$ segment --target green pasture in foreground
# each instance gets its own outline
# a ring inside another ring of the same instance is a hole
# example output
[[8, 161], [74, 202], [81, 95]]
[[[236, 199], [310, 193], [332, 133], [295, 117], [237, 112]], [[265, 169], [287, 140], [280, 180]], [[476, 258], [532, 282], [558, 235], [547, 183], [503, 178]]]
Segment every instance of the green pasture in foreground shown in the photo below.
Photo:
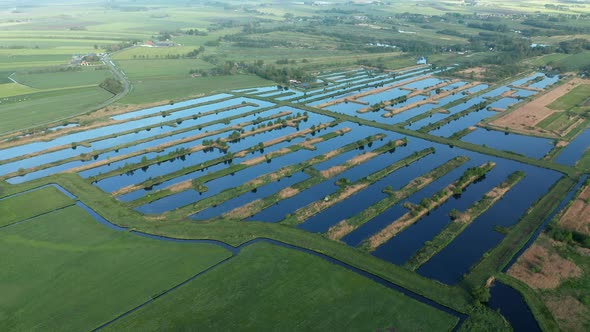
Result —
[[98, 85], [105, 79], [112, 76], [111, 70], [106, 69], [100, 70], [96, 70], [95, 67], [87, 67], [79, 71], [49, 72], [22, 72], [16, 73], [13, 77], [17, 82], [34, 88], [45, 89], [49, 89], [67, 87], [72, 87], [95, 84]]
[[141, 237], [124, 232], [117, 232], [98, 223], [81, 208], [74, 206], [21, 223], [0, 229], [0, 250], [3, 254], [2, 265], [0, 272], [0, 326], [7, 331], [53, 330], [88, 331], [176, 285], [227, 257], [231, 254], [220, 247], [203, 244], [188, 244], [158, 241]]
[[584, 84], [576, 87], [566, 94], [560, 97], [548, 106], [550, 108], [556, 110], [568, 110], [574, 107], [580, 106], [590, 99], [590, 84]]
[[325, 331], [332, 330], [372, 331], [391, 328], [397, 331], [449, 331], [458, 321], [453, 316], [416, 301], [345, 269], [304, 253], [265, 243], [258, 243], [245, 248], [237, 257], [192, 281], [164, 297], [160, 298], [112, 325], [110, 330], [139, 330], [143, 331], [186, 330], [197, 326], [202, 330], [221, 331], [244, 330], [307, 331], [312, 330]]
[[262, 79], [254, 75], [235, 75], [232, 76], [203, 77], [153, 80], [137, 81], [133, 81], [133, 90], [125, 97], [118, 102], [124, 104], [140, 104], [166, 100], [174, 100], [187, 99], [188, 97], [206, 93], [211, 93], [228, 90], [262, 86], [273, 85], [276, 83]]
[[0, 226], [2, 226], [15, 222], [39, 215], [43, 213], [49, 212], [59, 208], [74, 204], [75, 201], [66, 196], [54, 187], [47, 187], [29, 193], [2, 200], [0, 200]]
[[97, 86], [93, 87], [85, 87], [38, 93], [7, 98], [2, 100], [2, 105], [0, 108], [0, 117], [3, 119], [0, 122], [0, 133], [9, 132], [43, 124], [63, 118], [83, 113], [93, 108], [97, 105], [112, 97], [111, 93]]

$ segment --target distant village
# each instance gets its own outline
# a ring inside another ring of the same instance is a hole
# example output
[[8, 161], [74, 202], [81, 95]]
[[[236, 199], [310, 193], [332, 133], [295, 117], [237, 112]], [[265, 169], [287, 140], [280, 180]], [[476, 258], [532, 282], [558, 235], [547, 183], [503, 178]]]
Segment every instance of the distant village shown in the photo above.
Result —
[[87, 53], [89, 54], [81, 55], [76, 55], [72, 56], [72, 58], [70, 62], [70, 65], [77, 66], [90, 66], [101, 65], [105, 62], [103, 62], [103, 57], [107, 54], [103, 53]]
[[[82, 55], [74, 55], [70, 61], [70, 65], [77, 66], [90, 66], [101, 65], [104, 63], [103, 59], [106, 55], [106, 53], [89, 53]], [[143, 43], [135, 45], [137, 46], [144, 47], [173, 47], [178, 45], [170, 40], [157, 41], [149, 40]]]

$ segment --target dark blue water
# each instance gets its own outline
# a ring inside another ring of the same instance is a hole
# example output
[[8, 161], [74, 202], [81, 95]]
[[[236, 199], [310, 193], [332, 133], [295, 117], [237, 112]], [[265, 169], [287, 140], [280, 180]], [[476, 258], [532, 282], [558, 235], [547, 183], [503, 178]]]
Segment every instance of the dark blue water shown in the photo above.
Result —
[[488, 105], [488, 107], [493, 108], [506, 109], [511, 106], [519, 102], [519, 100], [514, 98], [510, 98], [506, 97], [508, 98], [503, 98], [496, 101]]
[[[533, 203], [548, 191], [561, 174], [554, 171], [538, 168], [510, 161], [504, 161], [512, 166], [512, 171], [523, 170], [527, 176], [516, 185], [500, 200], [475, 220], [446, 247], [422, 266], [418, 271], [421, 275], [438, 280], [444, 283], [451, 284], [458, 282], [471, 266], [478, 262], [484, 253], [499, 244], [505, 236], [495, 231], [494, 226], [508, 227], [517, 223]], [[461, 257], [460, 261], [457, 257]]]
[[491, 296], [488, 306], [495, 310], [499, 310], [502, 315], [507, 319], [515, 332], [536, 332], [541, 330], [537, 322], [524, 299], [523, 298], [520, 293], [511, 287], [499, 282], [495, 282], [491, 288]]
[[365, 209], [383, 199], [388, 195], [382, 192], [385, 187], [390, 186], [397, 188], [400, 184], [416, 177], [426, 168], [431, 167], [433, 160], [433, 155], [429, 155], [418, 161], [400, 169], [392, 173], [356, 194], [351, 196], [310, 218], [303, 223], [299, 227], [312, 232], [325, 232], [332, 226], [343, 220], [351, 217], [361, 212]]
[[[327, 152], [334, 148], [334, 144], [340, 147], [339, 141], [349, 143], [347, 135], [343, 135], [334, 138], [330, 140], [318, 143], [314, 151], [301, 150], [284, 155], [273, 159], [271, 163], [264, 163], [252, 166], [238, 172], [233, 176], [239, 176], [239, 183], [246, 182], [264, 174], [276, 171], [282, 167], [308, 159]], [[209, 190], [204, 193], [198, 193], [194, 190], [190, 190], [186, 193], [178, 193], [140, 207], [137, 210], [144, 213], [160, 213], [174, 209], [211, 196], [236, 185], [236, 180], [231, 176], [226, 176], [206, 183]], [[336, 130], [351, 124], [343, 123], [331, 129]], [[358, 131], [362, 133], [363, 129]]]
[[564, 148], [560, 154], [555, 158], [555, 161], [562, 164], [574, 166], [577, 162], [583, 155], [587, 151], [590, 146], [590, 129], [586, 129], [580, 134]]
[[496, 114], [495, 112], [489, 111], [484, 109], [476, 112], [472, 112], [465, 116], [458, 119], [454, 120], [443, 126], [430, 132], [430, 134], [443, 137], [448, 137], [459, 131], [475, 125], [484, 119], [485, 119]]
[[550, 139], [514, 134], [509, 134], [507, 135], [503, 132], [478, 128], [478, 129], [467, 135], [462, 138], [463, 141], [485, 146], [504, 151], [510, 151], [533, 158], [539, 159], [546, 155], [553, 147], [553, 141]]
[[[449, 212], [453, 209], [464, 210], [480, 198], [491, 187], [498, 182], [493, 169], [484, 180], [468, 186], [459, 199], [452, 197], [429, 214], [375, 250], [373, 254], [378, 257], [396, 264], [400, 265], [404, 263], [419, 249], [423, 246], [425, 242], [431, 239], [443, 229], [450, 221]], [[424, 190], [416, 194], [408, 199], [409, 201], [418, 204], [422, 198], [429, 197], [460, 177], [464, 170], [468, 167], [472, 167], [482, 163], [472, 160], [456, 170], [441, 178], [444, 181], [437, 181], [440, 187], [428, 186], [428, 190]], [[428, 191], [435, 191], [431, 193]], [[424, 194], [431, 194], [427, 196]]]
[[247, 204], [259, 198], [268, 196], [296, 183], [303, 181], [309, 178], [309, 175], [302, 172], [298, 172], [289, 177], [282, 178], [277, 181], [258, 187], [254, 192], [250, 192], [236, 197], [226, 201], [216, 206], [206, 209], [191, 216], [190, 219], [208, 219], [217, 217], [236, 208]]

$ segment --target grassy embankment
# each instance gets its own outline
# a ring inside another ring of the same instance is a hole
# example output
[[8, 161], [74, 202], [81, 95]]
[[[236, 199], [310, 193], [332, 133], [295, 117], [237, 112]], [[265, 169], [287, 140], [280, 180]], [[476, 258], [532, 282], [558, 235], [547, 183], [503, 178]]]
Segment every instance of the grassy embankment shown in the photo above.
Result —
[[[268, 142], [262, 142], [262, 145], [255, 146], [221, 157], [213, 159], [199, 165], [184, 168], [179, 170], [144, 182], [129, 189], [130, 191], [143, 187], [150, 187], [168, 180], [203, 169], [222, 162], [227, 162], [229, 166], [216, 172], [212, 172], [203, 176], [199, 177], [197, 181], [189, 181], [175, 185], [174, 187], [165, 188], [161, 189], [132, 202], [131, 206], [139, 206], [191, 188], [196, 185], [204, 189], [207, 182], [220, 178], [266, 161], [269, 162], [273, 159], [303, 149], [314, 149], [313, 145], [305, 142], [293, 144], [288, 147], [263, 155], [265, 156], [251, 158], [233, 165], [233, 159], [237, 156], [245, 156], [262, 148], [270, 146], [281, 142], [288, 141], [297, 136], [304, 136], [313, 130], [307, 129], [302, 131], [287, 135]], [[346, 133], [338, 130], [327, 133], [315, 139], [319, 142], [325, 141]], [[335, 123], [326, 123], [315, 128], [318, 131], [336, 124]], [[190, 205], [191, 212], [194, 206]]]
[[[343, 121], [349, 121], [386, 130], [390, 130], [411, 137], [415, 137], [431, 141], [436, 143], [443, 144], [502, 158], [513, 160], [524, 163], [543, 168], [551, 169], [574, 177], [579, 175], [579, 171], [572, 167], [559, 164], [545, 160], [540, 160], [504, 151], [502, 151], [479, 145], [458, 140], [454, 140], [447, 138], [422, 133], [405, 128], [400, 125], [390, 125], [360, 118], [344, 114], [332, 112], [307, 106], [298, 105], [298, 108], [309, 111], [337, 118]], [[280, 101], [278, 104], [281, 105]]]
[[[367, 144], [377, 140], [382, 139], [385, 135], [377, 134], [355, 142], [346, 145], [340, 148], [333, 153], [327, 153], [301, 162], [297, 164], [284, 167], [275, 172], [262, 175], [253, 180], [233, 188], [227, 189], [218, 194], [199, 201], [193, 204], [190, 208], [191, 213], [201, 211], [211, 206], [215, 206], [223, 202], [256, 189], [267, 184], [278, 181], [283, 178], [291, 176], [300, 171], [306, 171], [315, 164], [323, 162], [336, 157], [341, 154], [358, 148], [359, 144]], [[186, 208], [181, 211], [173, 211], [174, 214], [179, 213], [186, 214]], [[327, 135], [333, 135], [329, 133], [320, 138], [324, 141], [328, 139]], [[314, 180], [303, 180], [312, 182]], [[224, 218], [219, 215], [219, 219]]]
[[483, 284], [488, 277], [503, 269], [517, 252], [522, 248], [550, 213], [557, 208], [561, 201], [576, 183], [573, 179], [564, 176], [552, 186], [547, 194], [542, 197], [532, 206], [527, 211], [516, 225], [512, 226], [510, 231], [500, 244], [484, 255], [481, 261], [473, 266], [461, 283], [468, 288], [477, 287]]
[[478, 217], [486, 211], [500, 199], [515, 185], [524, 178], [525, 174], [521, 171], [517, 171], [509, 176], [505, 181], [488, 192], [480, 200], [475, 203], [464, 212], [456, 212], [451, 217], [452, 221], [431, 240], [426, 242], [426, 244], [415, 253], [404, 265], [411, 270], [416, 270], [422, 265], [448, 245], [452, 241]]
[[[212, 135], [239, 129], [258, 122], [257, 120], [253, 120], [236, 125], [236, 127], [229, 127], [211, 132], [207, 132], [158, 145], [150, 148], [118, 156], [110, 159], [79, 167], [74, 171], [82, 171], [110, 163], [140, 155], [149, 152], [159, 152], [176, 144], [185, 143], [194, 140], [200, 139]], [[158, 135], [129, 143], [126, 143], [87, 153], [83, 153], [77, 156], [26, 169], [19, 169], [12, 173], [4, 175], [4, 178], [22, 175], [33, 172], [78, 160], [89, 161], [97, 158], [101, 154], [112, 151], [117, 151], [138, 144], [169, 136], [170, 133]], [[198, 115], [189, 116], [175, 120], [159, 123], [140, 128], [125, 131], [91, 139], [79, 142], [73, 142], [69, 145], [65, 145], [51, 148], [51, 151], [61, 150], [71, 148], [78, 146], [90, 146], [92, 142], [112, 138], [131, 133], [135, 133], [164, 125], [174, 127], [178, 124], [184, 121], [197, 119], [202, 116], [216, 112], [221, 112], [251, 105], [246, 103]], [[118, 169], [92, 178], [94, 180], [98, 180], [105, 177], [123, 173], [127, 171], [138, 169], [142, 167], [151, 165], [187, 154], [190, 150], [177, 149], [169, 154], [141, 162], [141, 163], [124, 166]], [[198, 129], [220, 123], [223, 123], [249, 115], [259, 113], [259, 109], [230, 117], [220, 119], [197, 125], [174, 132], [176, 134]], [[43, 154], [48, 151], [41, 151], [24, 156], [17, 157], [1, 162], [4, 163], [17, 161], [23, 158], [27, 158]], [[283, 113], [270, 116], [263, 119], [271, 120], [277, 117], [286, 115], [288, 113]]]
[[36, 93], [32, 94], [13, 97], [9, 97], [7, 101], [3, 101], [0, 111], [0, 115], [3, 119], [0, 123], [0, 133], [5, 133], [40, 126], [38, 125], [57, 122], [70, 117], [81, 114], [93, 109], [93, 106], [98, 104], [112, 97], [111, 93], [96, 86], [94, 87], [83, 87]]
[[[223, 215], [223, 218], [235, 220], [240, 220], [252, 216], [266, 208], [295, 195], [320, 183], [336, 175], [336, 173], [330, 175], [321, 173], [311, 166], [334, 158], [346, 152], [354, 150], [366, 144], [370, 144], [376, 139], [382, 139], [383, 135], [378, 134], [355, 142], [350, 143], [342, 147], [298, 164], [295, 167], [303, 166], [303, 171], [310, 175], [310, 178], [295, 184], [267, 197], [256, 200], [245, 205], [234, 209]], [[379, 148], [372, 152], [379, 154], [387, 150], [391, 151], [395, 146], [395, 142], [391, 141], [386, 145], [390, 145], [387, 149], [383, 148]], [[367, 160], [352, 163], [346, 162], [341, 166], [345, 170]]]
[[460, 178], [439, 191], [430, 198], [425, 198], [417, 205], [412, 205], [408, 207], [411, 210], [378, 232], [362, 242], [359, 246], [360, 249], [366, 251], [373, 251], [383, 244], [415, 223], [432, 210], [444, 203], [455, 194], [459, 194], [472, 183], [483, 176], [496, 166], [494, 162], [488, 162], [480, 166], [467, 169]]
[[292, 214], [287, 216], [281, 223], [287, 225], [294, 226], [303, 222], [309, 218], [359, 192], [367, 187], [399, 169], [407, 166], [435, 152], [433, 148], [430, 148], [415, 152], [411, 155], [380, 170], [370, 174], [355, 182], [350, 183], [345, 179], [335, 182], [340, 186], [337, 191], [322, 199], [314, 202], [297, 210]]
[[367, 222], [371, 220], [402, 200], [410, 196], [449, 172], [458, 167], [469, 160], [467, 157], [459, 156], [439, 166], [431, 171], [412, 180], [399, 190], [387, 189], [382, 190], [389, 196], [362, 211], [356, 215], [344, 220], [333, 226], [326, 232], [326, 236], [333, 240], [339, 240]]

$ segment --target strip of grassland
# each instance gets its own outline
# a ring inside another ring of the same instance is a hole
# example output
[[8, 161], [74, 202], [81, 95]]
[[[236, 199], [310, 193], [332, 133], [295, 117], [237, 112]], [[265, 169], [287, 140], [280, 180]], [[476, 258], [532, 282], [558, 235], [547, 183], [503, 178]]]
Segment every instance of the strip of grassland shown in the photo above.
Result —
[[[136, 207], [168, 196], [181, 191], [187, 190], [196, 185], [206, 190], [205, 183], [245, 169], [255, 165], [305, 148], [305, 142], [291, 145], [287, 148], [267, 154], [262, 157], [258, 157], [236, 164], [231, 164], [227, 167], [218, 171], [210, 173], [198, 178], [197, 182], [193, 181], [189, 185], [183, 184], [178, 185], [180, 189], [164, 188], [132, 202], [130, 205]], [[238, 152], [234, 154], [224, 156], [200, 165], [184, 168], [176, 172], [170, 173], [155, 179], [148, 180], [142, 184], [137, 185], [137, 187], [149, 187], [177, 177], [186, 174], [191, 173], [218, 163], [233, 160], [233, 155], [246, 154], [251, 151], [255, 151], [259, 148], [255, 146]], [[340, 135], [340, 132], [331, 132], [319, 137], [318, 140], [325, 141]], [[292, 134], [274, 140], [274, 144], [289, 140], [293, 137]], [[300, 133], [296, 135], [306, 135], [306, 133]], [[265, 144], [265, 148], [273, 144]], [[180, 208], [183, 212], [187, 209]], [[310, 129], [305, 130], [310, 132]], [[192, 210], [193, 205], [190, 205]]]
[[293, 196], [304, 190], [308, 189], [322, 182], [327, 178], [311, 166], [331, 159], [346, 152], [356, 149], [361, 145], [369, 143], [376, 139], [380, 139], [381, 133], [346, 145], [338, 149], [316, 157], [301, 163], [302, 170], [312, 177], [295, 184], [276, 193], [267, 197], [253, 201], [241, 207], [238, 207], [224, 214], [223, 218], [235, 220], [240, 220], [252, 216], [268, 207], [272, 206], [282, 200]]
[[441, 127], [455, 120], [468, 115], [470, 113], [482, 110], [494, 100], [489, 101], [485, 101], [472, 106], [465, 110], [454, 114], [438, 121], [425, 126], [419, 129], [418, 131], [423, 133], [427, 133], [433, 130]]
[[62, 193], [54, 187], [46, 187], [41, 189], [13, 197], [0, 200], [0, 227], [45, 213], [72, 205], [76, 202]]
[[[390, 125], [340, 113], [336, 113], [316, 108], [298, 104], [297, 108], [340, 119], [343, 121], [349, 121], [382, 129], [393, 131], [411, 137], [415, 137], [441, 144], [452, 146], [497, 157], [516, 161], [547, 169], [551, 169], [575, 177], [580, 172], [573, 167], [560, 164], [546, 160], [540, 160], [516, 154], [498, 150], [475, 144], [458, 140], [453, 140], [448, 138], [431, 135], [407, 129], [399, 125]], [[278, 105], [283, 105], [279, 101]]]
[[459, 194], [468, 186], [475, 181], [483, 176], [496, 165], [492, 162], [488, 162], [480, 166], [467, 169], [460, 178], [439, 191], [430, 198], [426, 198], [421, 201], [419, 205], [410, 206], [410, 211], [398, 219], [394, 221], [383, 229], [369, 238], [363, 241], [359, 246], [360, 249], [367, 251], [373, 251], [383, 244], [415, 223], [432, 210], [444, 203], [455, 194]]
[[0, 109], [0, 115], [3, 119], [0, 122], [0, 133], [5, 133], [35, 127], [43, 124], [52, 123], [72, 116], [81, 114], [91, 109], [96, 105], [107, 100], [114, 95], [101, 88], [94, 86], [60, 90], [13, 97], [18, 99], [13, 102], [3, 103]]
[[[191, 206], [191, 214], [198, 212], [212, 206], [214, 206], [233, 198], [249, 192], [264, 185], [277, 181], [283, 178], [291, 176], [299, 171], [303, 171], [314, 165], [336, 157], [345, 152], [353, 150], [358, 146], [358, 142], [362, 142], [362, 144], [369, 143], [382, 138], [385, 135], [377, 134], [347, 145], [337, 150], [337, 153], [327, 153], [301, 162], [297, 164], [287, 166], [282, 168], [275, 172], [262, 175], [253, 180], [235, 187], [227, 189], [218, 194], [199, 201], [195, 203]], [[330, 138], [325, 136], [329, 134], [322, 136], [322, 140], [326, 140]], [[248, 215], [252, 214], [253, 209]]]
[[389, 195], [383, 199], [352, 217], [344, 220], [333, 226], [326, 232], [326, 236], [333, 240], [339, 240], [367, 222], [374, 218], [402, 200], [408, 197], [469, 160], [467, 157], [460, 156], [454, 158], [446, 163], [419, 177], [414, 179], [402, 188], [398, 190], [383, 190]]
[[295, 211], [293, 214], [284, 219], [281, 223], [287, 225], [295, 226], [303, 222], [309, 218], [330, 207], [342, 201], [358, 192], [363, 190], [367, 187], [399, 169], [407, 166], [435, 152], [432, 147], [416, 152], [409, 156], [363, 178], [353, 183], [341, 186], [334, 194], [329, 195], [329, 199], [323, 199], [312, 203]]
[[491, 190], [464, 212], [454, 217], [452, 221], [430, 241], [429, 241], [421, 248], [405, 263], [405, 267], [411, 270], [415, 270], [425, 263], [431, 258], [443, 249], [450, 243], [477, 218], [491, 207], [500, 199], [515, 185], [526, 176], [524, 172], [518, 171], [509, 176], [504, 182]]
[[512, 258], [526, 243], [533, 235], [536, 229], [542, 225], [544, 221], [551, 212], [558, 207], [561, 201], [576, 183], [574, 179], [564, 176], [551, 187], [547, 194], [541, 198], [530, 208], [527, 211], [518, 223], [512, 226], [511, 230], [501, 243], [489, 252], [484, 255], [481, 261], [475, 264], [461, 283], [468, 289], [482, 285], [490, 275], [492, 275], [506, 266]]

